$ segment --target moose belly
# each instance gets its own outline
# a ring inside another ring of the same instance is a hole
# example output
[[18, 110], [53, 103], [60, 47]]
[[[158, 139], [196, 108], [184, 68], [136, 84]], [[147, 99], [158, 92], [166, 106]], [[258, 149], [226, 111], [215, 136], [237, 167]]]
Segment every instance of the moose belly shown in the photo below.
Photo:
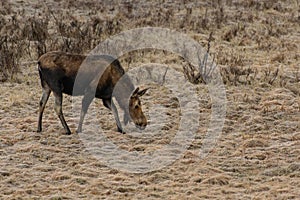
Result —
[[74, 86], [74, 82], [75, 82], [74, 78], [66, 77], [64, 78], [63, 78], [61, 82], [62, 82], [62, 92], [69, 95], [76, 96], [83, 95], [84, 93], [84, 89], [86, 87], [79, 84], [76, 84], [76, 87], [74, 91], [73, 92]]

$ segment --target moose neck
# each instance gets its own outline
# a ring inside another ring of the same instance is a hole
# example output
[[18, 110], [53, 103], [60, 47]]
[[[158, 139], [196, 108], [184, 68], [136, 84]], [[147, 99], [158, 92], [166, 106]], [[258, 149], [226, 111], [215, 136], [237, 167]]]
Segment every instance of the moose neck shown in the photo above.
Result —
[[116, 99], [118, 103], [123, 110], [128, 110], [129, 101], [133, 91], [134, 91], [135, 88], [131, 80], [127, 74], [124, 74], [119, 80], [117, 84], [115, 86], [113, 95]]

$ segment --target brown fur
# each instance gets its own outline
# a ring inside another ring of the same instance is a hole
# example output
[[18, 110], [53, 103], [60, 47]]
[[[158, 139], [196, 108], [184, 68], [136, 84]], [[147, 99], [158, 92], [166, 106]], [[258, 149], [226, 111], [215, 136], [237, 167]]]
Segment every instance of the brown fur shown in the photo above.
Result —
[[147, 89], [140, 91], [137, 87], [134, 91], [134, 86], [130, 80], [125, 74], [124, 70], [117, 59], [107, 55], [98, 55], [88, 56], [54, 51], [56, 52], [49, 52], [41, 56], [38, 61], [39, 68], [39, 73], [43, 90], [43, 94], [40, 102], [38, 126], [38, 132], [42, 131], [42, 117], [44, 109], [51, 91], [54, 93], [55, 99], [55, 109], [67, 134], [72, 133], [65, 121], [62, 111], [62, 93], [75, 96], [76, 95], [83, 95], [82, 108], [77, 132], [81, 132], [83, 120], [89, 106], [94, 97], [102, 99], [104, 105], [113, 111], [117, 123], [118, 131], [123, 132], [116, 107], [112, 101], [112, 94], [115, 86], [120, 79], [124, 77], [124, 81], [121, 82], [120, 87], [122, 92], [118, 93], [116, 98], [121, 108], [125, 110], [124, 120], [125, 124], [129, 122], [129, 115], [138, 128], [144, 129], [147, 125], [147, 121], [142, 111], [141, 105], [139, 97], [143, 95]]

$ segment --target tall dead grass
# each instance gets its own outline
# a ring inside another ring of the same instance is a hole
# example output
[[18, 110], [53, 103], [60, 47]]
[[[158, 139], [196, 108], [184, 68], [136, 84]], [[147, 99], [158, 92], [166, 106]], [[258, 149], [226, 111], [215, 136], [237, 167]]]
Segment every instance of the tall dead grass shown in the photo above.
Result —
[[[235, 48], [229, 49], [219, 48], [229, 43], [240, 47], [252, 45], [256, 45], [257, 51], [272, 51], [278, 49], [277, 40], [289, 33], [288, 27], [285, 22], [294, 23], [299, 21], [299, 11], [285, 5], [284, 2], [267, 0], [259, 1], [254, 0], [244, 1], [222, 1], [218, 0], [210, 1], [184, 1], [183, 5], [181, 1], [174, 1], [171, 7], [169, 1], [153, 2], [144, 1], [139, 3], [128, 1], [119, 4], [113, 1], [100, 4], [96, 1], [91, 0], [87, 1], [66, 2], [56, 1], [35, 6], [36, 12], [30, 15], [24, 11], [15, 11], [13, 6], [6, 1], [1, 2], [0, 19], [0, 80], [4, 81], [12, 78], [20, 70], [20, 60], [29, 58], [35, 60], [46, 51], [59, 50], [74, 53], [85, 53], [92, 49], [100, 42], [107, 38], [124, 30], [139, 27], [152, 26], [170, 28], [193, 35], [206, 35], [213, 34], [210, 53], [215, 54], [217, 64], [223, 66], [221, 73], [226, 84], [252, 84], [257, 76], [257, 70], [250, 67], [252, 60], [245, 57], [244, 53]], [[203, 77], [199, 76], [199, 72], [190, 67], [185, 67], [184, 71], [187, 78], [194, 83], [203, 83]], [[272, 72], [264, 74], [271, 77], [265, 79], [259, 78], [261, 82], [265, 80], [270, 84], [274, 84], [280, 77], [276, 67]], [[260, 18], [258, 15], [273, 12], [283, 13], [286, 15], [273, 15], [278, 18]], [[285, 63], [285, 54], [279, 54], [272, 60]], [[281, 43], [286, 48], [297, 50], [297, 46], [291, 44]], [[85, 17], [75, 12], [83, 9]], [[199, 42], [205, 44], [208, 42], [201, 38]], [[129, 58], [134, 61], [137, 58]]]

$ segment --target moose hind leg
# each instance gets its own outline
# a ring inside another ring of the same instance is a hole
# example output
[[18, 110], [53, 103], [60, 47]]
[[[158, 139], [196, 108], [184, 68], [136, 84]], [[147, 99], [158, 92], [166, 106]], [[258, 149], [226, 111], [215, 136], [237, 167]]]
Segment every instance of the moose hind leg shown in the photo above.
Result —
[[45, 87], [43, 87], [43, 93], [39, 103], [39, 110], [38, 125], [37, 132], [41, 132], [42, 130], [42, 118], [45, 107], [51, 92], [50, 88], [49, 87], [45, 85]]
[[54, 92], [55, 100], [55, 111], [59, 118], [65, 130], [67, 135], [71, 134], [71, 132], [64, 118], [64, 116], [62, 110], [62, 93], [60, 92]]
[[82, 107], [81, 111], [80, 118], [77, 130], [75, 131], [78, 133], [82, 132], [82, 127], [85, 115], [86, 115], [88, 108], [92, 101], [94, 97], [94, 95], [88, 93], [86, 94], [85, 95], [82, 100]]

